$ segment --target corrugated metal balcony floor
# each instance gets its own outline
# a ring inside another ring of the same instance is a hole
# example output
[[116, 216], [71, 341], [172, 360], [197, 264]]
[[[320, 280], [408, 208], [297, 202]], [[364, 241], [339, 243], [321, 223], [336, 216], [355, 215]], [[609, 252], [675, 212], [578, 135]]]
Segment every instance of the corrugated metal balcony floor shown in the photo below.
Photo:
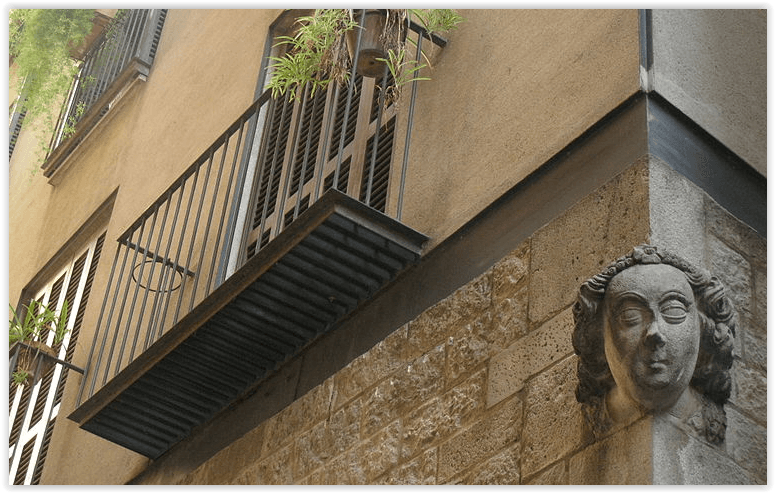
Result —
[[391, 281], [404, 269], [418, 260], [427, 237], [337, 191], [329, 190], [326, 194], [150, 347], [69, 416], [90, 432], [151, 458], [156, 458], [249, 390], [322, 334], [326, 332]]

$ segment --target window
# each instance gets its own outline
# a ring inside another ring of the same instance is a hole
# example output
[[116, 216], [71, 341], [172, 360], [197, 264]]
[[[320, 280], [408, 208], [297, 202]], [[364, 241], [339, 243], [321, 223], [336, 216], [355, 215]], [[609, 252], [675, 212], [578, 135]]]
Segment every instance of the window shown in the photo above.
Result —
[[[39, 484], [48, 447], [53, 431], [68, 374], [61, 364], [57, 364], [35, 384], [18, 387], [12, 384], [9, 390], [9, 484]], [[33, 298], [59, 310], [67, 299], [69, 310], [67, 324], [69, 332], [59, 347], [54, 347], [59, 359], [68, 362], [72, 360], [96, 269], [105, 237], [104, 233], [94, 240], [48, 283], [34, 294]]]

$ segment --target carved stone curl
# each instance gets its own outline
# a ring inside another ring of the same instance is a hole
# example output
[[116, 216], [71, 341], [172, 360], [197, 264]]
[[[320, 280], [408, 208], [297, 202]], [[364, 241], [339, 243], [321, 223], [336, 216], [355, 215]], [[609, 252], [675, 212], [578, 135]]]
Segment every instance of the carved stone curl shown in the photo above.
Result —
[[730, 396], [733, 341], [737, 322], [735, 310], [718, 279], [691, 265], [685, 259], [650, 245], [640, 245], [582, 284], [573, 310], [575, 323], [573, 345], [578, 358], [578, 384], [576, 395], [595, 434], [601, 436], [615, 423], [627, 421], [640, 414], [671, 412], [713, 443], [720, 443], [724, 438], [726, 420], [723, 405]]

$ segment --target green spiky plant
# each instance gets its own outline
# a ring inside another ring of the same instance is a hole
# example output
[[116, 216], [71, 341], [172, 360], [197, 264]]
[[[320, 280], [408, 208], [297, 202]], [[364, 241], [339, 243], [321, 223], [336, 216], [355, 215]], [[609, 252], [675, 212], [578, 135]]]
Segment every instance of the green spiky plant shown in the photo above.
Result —
[[13, 346], [18, 341], [34, 349], [24, 348], [20, 350], [16, 368], [12, 375], [13, 382], [18, 385], [26, 383], [30, 380], [30, 370], [33, 366], [37, 355], [41, 352], [51, 355], [53, 351], [45, 343], [50, 332], [54, 333], [53, 346], [60, 345], [69, 331], [67, 327], [68, 311], [68, 304], [65, 300], [59, 314], [48, 306], [36, 300], [32, 300], [26, 308], [26, 314], [21, 320], [13, 307], [9, 304], [12, 317], [9, 321], [9, 346]]
[[[324, 89], [332, 82], [343, 84], [347, 82], [352, 63], [346, 47], [345, 36], [359, 26], [351, 9], [317, 9], [313, 15], [301, 17], [297, 20], [299, 26], [294, 36], [281, 36], [277, 45], [286, 45], [286, 55], [279, 57], [270, 57], [272, 63], [269, 68], [273, 73], [267, 87], [272, 90], [273, 98], [287, 94], [291, 101], [295, 98], [300, 87], [311, 84], [313, 95], [315, 90]], [[408, 58], [404, 29], [407, 19], [416, 19], [428, 33], [443, 33], [456, 28], [464, 19], [452, 9], [410, 9], [404, 10], [388, 9], [385, 29], [380, 38], [388, 56], [378, 59], [386, 64], [395, 82], [387, 89], [386, 105], [399, 98], [401, 87], [411, 82], [430, 79], [419, 75], [420, 70], [430, 65], [426, 56], [426, 64]]]

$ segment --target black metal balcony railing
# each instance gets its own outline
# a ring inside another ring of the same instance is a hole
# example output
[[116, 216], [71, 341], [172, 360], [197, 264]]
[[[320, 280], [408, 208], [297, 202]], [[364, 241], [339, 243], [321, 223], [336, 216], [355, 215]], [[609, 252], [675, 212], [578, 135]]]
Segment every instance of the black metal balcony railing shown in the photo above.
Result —
[[[376, 79], [352, 75], [349, 87], [332, 87], [313, 96], [305, 89], [294, 103], [263, 93], [120, 237], [75, 412], [69, 417], [88, 430], [151, 457], [155, 458], [276, 368], [366, 300], [418, 258], [426, 237], [399, 224], [416, 92], [416, 81], [398, 113], [396, 106], [384, 108], [380, 96], [388, 77]], [[402, 156], [401, 167], [391, 165], [393, 154]], [[419, 59], [423, 35], [415, 35]], [[397, 145], [399, 130], [403, 130], [403, 150]]]
[[[54, 151], [70, 137], [68, 129], [77, 129], [84, 133], [108, 110], [110, 102], [126, 83], [138, 76], [147, 76], [155, 56], [167, 11], [166, 9], [133, 9], [123, 11], [112, 26], [108, 28], [86, 55], [78, 75], [73, 82], [70, 92], [60, 114], [49, 148]], [[55, 169], [48, 169], [45, 174], [49, 176]], [[74, 135], [76, 141], [83, 135]]]

